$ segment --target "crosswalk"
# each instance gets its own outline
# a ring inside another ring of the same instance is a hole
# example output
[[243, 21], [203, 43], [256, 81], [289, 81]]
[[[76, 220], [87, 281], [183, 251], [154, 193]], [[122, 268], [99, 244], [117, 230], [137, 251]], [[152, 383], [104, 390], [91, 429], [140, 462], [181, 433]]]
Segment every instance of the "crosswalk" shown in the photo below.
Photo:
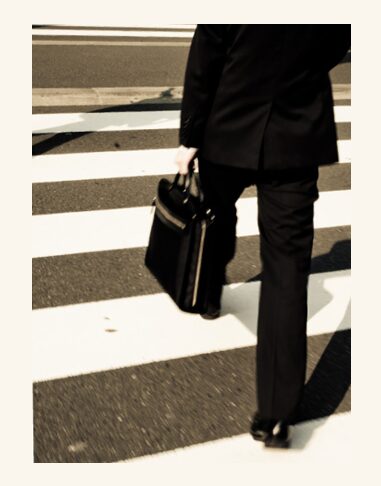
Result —
[[[238, 202], [237, 255], [228, 268], [229, 285], [225, 285], [222, 318], [208, 323], [199, 316], [180, 312], [145, 268], [144, 257], [152, 216], [150, 204], [159, 178], [173, 176], [176, 170], [174, 160], [179, 119], [178, 108], [131, 110], [127, 103], [123, 111], [113, 112], [105, 102], [101, 113], [86, 109], [86, 103], [57, 105], [57, 96], [93, 96], [97, 89], [82, 94], [79, 90], [34, 92], [33, 141], [36, 152], [32, 160], [33, 208], [33, 313], [34, 442], [35, 462], [108, 462], [170, 465], [183, 461], [210, 462], [216, 461], [249, 462], [324, 460], [349, 461], [351, 453], [350, 420], [350, 308], [351, 140], [346, 134], [351, 122], [350, 100], [345, 95], [336, 97], [335, 115], [339, 136], [339, 164], [321, 168], [319, 183], [320, 197], [315, 206], [315, 235], [311, 278], [309, 282], [307, 401], [302, 422], [293, 427], [294, 443], [287, 456], [266, 451], [247, 434], [255, 404], [255, 356], [260, 266], [255, 187], [247, 189]], [[51, 27], [33, 29], [33, 35], [57, 39], [61, 36], [150, 38], [191, 37], [194, 26], [171, 26], [110, 29]], [[341, 85], [335, 92], [348, 93]], [[122, 147], [115, 140], [128, 141]]]

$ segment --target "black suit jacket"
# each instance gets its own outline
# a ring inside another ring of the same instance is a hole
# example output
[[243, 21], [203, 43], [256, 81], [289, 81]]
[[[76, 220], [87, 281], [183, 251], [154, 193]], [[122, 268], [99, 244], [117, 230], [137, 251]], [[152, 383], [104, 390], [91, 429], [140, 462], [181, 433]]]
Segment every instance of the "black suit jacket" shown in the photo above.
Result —
[[179, 136], [180, 143], [188, 147], [198, 147], [205, 158], [216, 163], [237, 167], [257, 169], [260, 163], [267, 169], [279, 169], [332, 163], [338, 160], [331, 85], [328, 71], [340, 62], [350, 47], [350, 25], [237, 25], [198, 24], [196, 28], [190, 49], [186, 67]]

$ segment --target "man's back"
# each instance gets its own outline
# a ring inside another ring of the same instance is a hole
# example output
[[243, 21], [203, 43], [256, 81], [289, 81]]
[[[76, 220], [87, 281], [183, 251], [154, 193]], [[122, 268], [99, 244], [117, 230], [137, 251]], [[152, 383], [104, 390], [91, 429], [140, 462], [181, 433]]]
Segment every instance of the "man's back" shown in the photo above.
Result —
[[336, 134], [333, 116], [332, 97], [328, 71], [342, 59], [350, 45], [350, 25], [239, 25], [199, 25], [196, 30], [189, 57], [185, 79], [180, 142], [187, 146], [199, 146], [204, 156], [221, 164], [253, 169], [258, 168], [262, 153], [264, 166], [271, 169], [330, 163], [337, 161]]

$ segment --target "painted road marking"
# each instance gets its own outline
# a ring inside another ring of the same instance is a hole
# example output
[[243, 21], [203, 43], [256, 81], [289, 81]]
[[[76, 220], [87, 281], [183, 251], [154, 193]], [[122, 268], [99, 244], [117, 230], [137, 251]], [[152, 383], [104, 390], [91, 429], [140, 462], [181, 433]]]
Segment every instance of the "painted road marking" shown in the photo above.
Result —
[[160, 31], [152, 30], [136, 30], [132, 31], [124, 30], [96, 30], [98, 29], [90, 30], [73, 30], [51, 29], [32, 29], [32, 35], [35, 36], [83, 36], [90, 37], [88, 36], [99, 37], [157, 37], [164, 38], [168, 37], [183, 38], [192, 38], [194, 34], [193, 31], [186, 32], [182, 31], [168, 31], [164, 30]]
[[104, 131], [135, 130], [168, 129], [174, 129], [179, 128], [179, 110], [163, 111], [131, 112], [79, 113], [47, 114], [36, 114], [32, 115], [33, 133], [54, 133], [71, 132]]
[[149, 41], [145, 42], [135, 41], [101, 41], [63, 40], [64, 41], [56, 40], [33, 40], [31, 45], [42, 46], [99, 46], [105, 46], [109, 47], [122, 46], [138, 47], [142, 46], [147, 47], [189, 47], [191, 43], [187, 42], [155, 42]]
[[[223, 301], [223, 314], [216, 325], [207, 325], [199, 315], [180, 312], [167, 294], [163, 293], [34, 310], [32, 314], [33, 336], [33, 381], [39, 381], [118, 368], [255, 345], [257, 341], [256, 332], [260, 282], [225, 285]], [[309, 336], [333, 332], [350, 328], [350, 270], [311, 274], [309, 281], [308, 323], [307, 332]], [[106, 332], [110, 328], [115, 332]]]
[[[43, 133], [91, 132], [98, 131], [144, 130], [159, 129], [178, 129], [180, 125], [180, 110], [161, 110], [157, 111], [129, 112], [76, 113], [32, 114], [32, 130], [34, 134]], [[351, 106], [334, 106], [335, 121], [338, 123], [351, 122]]]
[[[177, 170], [175, 163], [176, 148], [168, 149], [154, 149], [119, 151], [64, 154], [50, 154], [34, 156], [32, 160], [32, 183], [102, 179], [124, 177], [167, 175], [175, 174]], [[339, 161], [345, 163], [351, 163], [351, 140], [338, 140]]]
[[318, 468], [323, 464], [351, 466], [353, 460], [352, 455], [352, 430], [353, 426], [350, 411], [304, 422], [291, 427], [292, 441], [291, 446], [286, 453], [282, 453], [278, 450], [264, 448], [262, 442], [254, 441], [249, 434], [245, 434], [194, 445], [169, 451], [122, 461], [127, 468], [138, 471], [157, 465], [168, 467], [181, 464], [203, 464], [207, 465], [216, 464], [249, 464], [255, 467], [260, 463], [270, 466], [281, 464], [287, 466], [292, 463], [305, 467], [307, 463]]
[[[85, 32], [89, 30], [106, 30], [111, 32], [115, 30], [126, 31], [133, 29], [145, 30], [149, 29], [160, 30], [179, 30], [177, 29], [185, 30], [195, 30], [197, 24], [150, 24], [128, 25], [123, 25], [111, 23], [105, 20], [102, 24], [102, 26], [95, 26], [92, 23], [86, 24], [86, 22], [82, 22], [79, 24], [50, 24], [45, 27], [51, 29], [64, 30], [68, 30], [72, 29], [82, 30]], [[38, 33], [41, 29], [36, 25], [32, 25], [32, 32]]]
[[[32, 257], [42, 257], [89, 252], [132, 248], [137, 247], [147, 247], [150, 229], [152, 224], [153, 212], [150, 206], [141, 207], [90, 211], [39, 215], [32, 216]], [[315, 228], [324, 228], [351, 225], [351, 190], [322, 192], [315, 204], [315, 213], [314, 220]], [[257, 197], [252, 197], [238, 199], [237, 206], [238, 219], [237, 228], [237, 236], [259, 235], [257, 220]]]

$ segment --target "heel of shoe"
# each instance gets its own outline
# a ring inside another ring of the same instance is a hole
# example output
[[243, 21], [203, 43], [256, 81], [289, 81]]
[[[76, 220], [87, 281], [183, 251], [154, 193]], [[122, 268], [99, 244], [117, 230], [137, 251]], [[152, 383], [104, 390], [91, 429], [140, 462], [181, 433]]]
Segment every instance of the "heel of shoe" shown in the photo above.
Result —
[[286, 449], [290, 447], [290, 441], [287, 437], [287, 439], [281, 439], [270, 435], [264, 442], [264, 446], [268, 448], [279, 448]]
[[218, 309], [214, 311], [208, 311], [205, 313], [204, 314], [200, 314], [203, 319], [212, 320], [216, 319], [220, 317], [220, 309]]

